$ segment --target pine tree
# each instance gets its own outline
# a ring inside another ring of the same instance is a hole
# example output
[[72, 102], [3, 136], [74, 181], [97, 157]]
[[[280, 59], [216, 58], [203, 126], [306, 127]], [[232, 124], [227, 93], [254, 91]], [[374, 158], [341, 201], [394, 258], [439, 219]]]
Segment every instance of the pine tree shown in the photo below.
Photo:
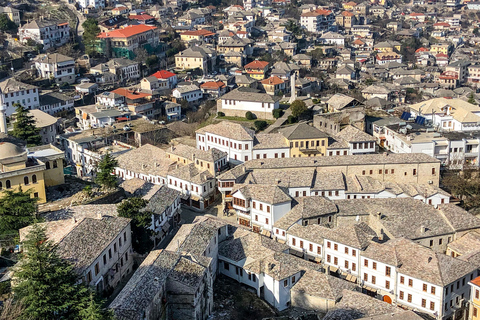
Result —
[[116, 176], [112, 174], [117, 166], [117, 161], [107, 152], [104, 158], [98, 163], [96, 181], [99, 184], [104, 187], [110, 188], [114, 188], [117, 184], [117, 180]]
[[0, 234], [15, 233], [20, 229], [29, 225], [34, 222], [35, 216], [37, 198], [32, 198], [30, 191], [23, 192], [21, 188], [17, 191], [7, 190], [4, 191], [3, 196], [0, 200]]
[[468, 100], [467, 102], [474, 105], [477, 105], [477, 103], [475, 99], [475, 97], [473, 93], [473, 91], [469, 96]]
[[21, 318], [26, 319], [38, 320], [43, 319], [72, 319], [75, 315], [75, 308], [78, 297], [86, 296], [88, 289], [81, 285], [77, 284], [78, 278], [71, 264], [59, 257], [55, 251], [55, 247], [50, 241], [46, 240], [45, 230], [35, 223], [23, 243], [24, 254], [19, 261], [19, 266], [14, 274], [16, 280], [13, 289], [15, 298], [23, 304], [25, 308]]
[[41, 143], [41, 137], [39, 134], [40, 130], [36, 126], [35, 120], [33, 116], [29, 114], [28, 109], [23, 107], [21, 104], [16, 103], [12, 105], [16, 108], [16, 120], [13, 125], [14, 129], [11, 133], [11, 135], [27, 142], [27, 146], [38, 145]]
[[132, 219], [131, 229], [132, 227], [132, 246], [135, 252], [142, 254], [146, 253], [151, 250], [153, 246], [153, 242], [151, 239], [152, 231], [148, 228], [151, 224], [151, 217], [152, 213], [141, 210], [143, 208], [147, 205], [147, 201], [141, 198], [133, 197], [122, 202], [117, 208], [118, 216]]
[[84, 299], [83, 303], [79, 309], [79, 313], [80, 319], [85, 320], [112, 320], [114, 319], [112, 311], [110, 310], [107, 311], [102, 308], [101, 302], [96, 299], [92, 291], [86, 299]]

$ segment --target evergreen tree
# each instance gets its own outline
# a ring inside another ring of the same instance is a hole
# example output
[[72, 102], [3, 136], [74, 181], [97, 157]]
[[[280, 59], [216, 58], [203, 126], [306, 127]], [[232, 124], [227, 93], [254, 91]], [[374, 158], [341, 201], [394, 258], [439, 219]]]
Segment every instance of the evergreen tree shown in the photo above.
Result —
[[35, 120], [33, 116], [29, 114], [29, 110], [20, 104], [16, 103], [12, 105], [16, 108], [16, 120], [13, 125], [14, 129], [11, 133], [11, 135], [19, 139], [23, 140], [27, 142], [27, 146], [38, 145], [41, 143], [41, 138], [39, 134], [40, 130], [36, 126]]
[[20, 229], [29, 225], [34, 221], [35, 217], [37, 198], [31, 197], [31, 192], [28, 190], [24, 193], [20, 187], [20, 190], [16, 192], [11, 190], [5, 190], [4, 195], [0, 200], [0, 234], [6, 234], [15, 233]]
[[308, 109], [304, 101], [300, 100], [296, 100], [291, 104], [290, 108], [294, 117], [297, 118], [303, 114], [307, 112]]
[[153, 242], [150, 237], [152, 236], [152, 231], [148, 228], [151, 224], [151, 213], [146, 211], [141, 210], [147, 205], [147, 201], [141, 198], [133, 197], [122, 202], [117, 208], [118, 216], [132, 219], [131, 227], [132, 229], [132, 247], [136, 253], [143, 254], [151, 250], [153, 246]]
[[116, 176], [112, 174], [117, 166], [117, 161], [107, 152], [104, 158], [98, 163], [96, 181], [99, 184], [104, 187], [110, 188], [114, 188], [117, 184], [117, 180]]
[[72, 265], [58, 256], [53, 245], [50, 241], [46, 240], [45, 229], [40, 227], [38, 224], [34, 224], [23, 243], [23, 247], [24, 253], [19, 262], [19, 266], [15, 273], [15, 284], [13, 288], [15, 299], [22, 302], [25, 308], [21, 318], [26, 319], [38, 320], [43, 319], [75, 319], [75, 308], [78, 297], [87, 296], [88, 289], [81, 285], [77, 284], [78, 278], [74, 270]]
[[79, 278], [72, 264], [58, 256], [55, 245], [46, 239], [45, 229], [34, 223], [23, 244], [23, 254], [15, 271], [15, 283], [13, 290], [15, 299], [23, 307], [20, 319], [36, 320], [51, 319], [113, 320], [112, 314], [102, 309], [102, 302], [97, 299], [94, 292], [79, 282]]
[[98, 22], [96, 19], [92, 18], [88, 18], [87, 20], [83, 22], [82, 26], [84, 29], [83, 37], [83, 41], [85, 46], [85, 50], [86, 54], [90, 55], [94, 55], [97, 51], [96, 50], [95, 45], [97, 41], [97, 37], [101, 30], [98, 26]]
[[477, 103], [474, 96], [473, 92], [469, 95], [468, 102], [469, 103], [475, 105], [477, 105]]

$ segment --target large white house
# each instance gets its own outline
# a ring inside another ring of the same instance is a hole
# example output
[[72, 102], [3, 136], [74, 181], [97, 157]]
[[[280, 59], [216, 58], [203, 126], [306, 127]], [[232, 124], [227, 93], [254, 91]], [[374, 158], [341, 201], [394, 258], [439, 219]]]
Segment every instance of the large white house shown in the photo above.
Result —
[[6, 107], [6, 115], [9, 116], [15, 112], [15, 108], [13, 104], [17, 103], [29, 109], [35, 109], [39, 108], [40, 104], [39, 97], [39, 92], [38, 87], [20, 82], [12, 78], [10, 78], [1, 82], [0, 83], [0, 92], [1, 98], [0, 102]]
[[40, 76], [45, 79], [50, 79], [54, 80], [57, 84], [61, 84], [66, 83], [71, 84], [75, 82], [75, 62], [73, 58], [57, 53], [49, 54], [40, 55], [35, 62], [35, 67]]
[[26, 24], [19, 28], [19, 34], [21, 42], [25, 43], [29, 40], [33, 40], [33, 41], [42, 45], [44, 50], [54, 47], [58, 47], [63, 45], [70, 41], [70, 27], [68, 21], [55, 21], [39, 20], [35, 20]]
[[272, 113], [274, 109], [278, 109], [280, 97], [274, 96], [264, 93], [245, 91], [241, 88], [239, 88], [223, 95], [217, 105], [217, 111], [222, 112], [227, 116], [234, 116], [245, 117], [246, 112], [249, 111], [253, 113], [258, 119], [266, 119], [273, 120], [274, 118]]

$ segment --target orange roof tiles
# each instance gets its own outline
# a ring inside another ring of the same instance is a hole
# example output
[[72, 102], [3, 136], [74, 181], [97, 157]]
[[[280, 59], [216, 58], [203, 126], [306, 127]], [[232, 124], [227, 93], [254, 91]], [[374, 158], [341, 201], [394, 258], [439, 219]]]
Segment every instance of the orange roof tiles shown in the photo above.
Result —
[[351, 17], [355, 15], [351, 12], [347, 11], [344, 11], [340, 14], [343, 16], [347, 16]]
[[143, 33], [148, 31], [157, 29], [158, 28], [154, 26], [150, 26], [141, 24], [142, 25], [131, 25], [123, 28], [112, 30], [114, 31], [103, 32], [98, 35], [98, 38], [126, 38], [139, 34]]
[[422, 47], [420, 48], [415, 51], [416, 53], [421, 52], [427, 52], [430, 50], [424, 47]]
[[267, 79], [262, 80], [261, 83], [265, 85], [275, 85], [284, 83], [284, 81], [278, 77], [277, 76], [273, 76]]
[[180, 34], [182, 35], [199, 36], [211, 36], [216, 34], [211, 32], [211, 31], [203, 29], [199, 29], [201, 30], [186, 31]]
[[476, 278], [471, 281], [470, 282], [475, 285], [478, 286], [480, 286], [480, 277], [478, 277]]
[[436, 23], [433, 25], [434, 27], [437, 26], [450, 27], [450, 24], [445, 22], [440, 22]]
[[176, 75], [175, 73], [170, 72], [166, 70], [161, 70], [156, 72], [155, 73], [151, 75], [155, 77], [158, 79], [167, 79], [172, 77]]
[[131, 15], [130, 14], [129, 19], [134, 20], [140, 20], [144, 21], [152, 19], [154, 19], [154, 17], [148, 14], [142, 13], [144, 14], [136, 15]]
[[265, 61], [264, 61], [255, 60], [251, 62], [244, 66], [245, 69], [264, 69], [269, 63]]
[[205, 89], [218, 89], [226, 87], [226, 85], [221, 81], [209, 81], [211, 82], [206, 82], [201, 85], [200, 88]]
[[137, 92], [123, 88], [119, 88], [117, 89], [110, 92], [112, 92], [120, 95], [132, 100], [144, 98], [151, 96], [151, 94], [139, 92]]

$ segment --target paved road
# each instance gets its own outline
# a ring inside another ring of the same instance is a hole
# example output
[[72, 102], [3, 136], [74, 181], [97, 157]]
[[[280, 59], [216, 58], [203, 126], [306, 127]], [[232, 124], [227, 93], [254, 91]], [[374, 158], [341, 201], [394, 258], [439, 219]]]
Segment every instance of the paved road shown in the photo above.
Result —
[[265, 130], [264, 129], [264, 133], [269, 133], [275, 129], [281, 126], [283, 123], [287, 121], [289, 115], [291, 115], [291, 111], [290, 108], [286, 110], [284, 110], [284, 114], [279, 118], [271, 125]]

